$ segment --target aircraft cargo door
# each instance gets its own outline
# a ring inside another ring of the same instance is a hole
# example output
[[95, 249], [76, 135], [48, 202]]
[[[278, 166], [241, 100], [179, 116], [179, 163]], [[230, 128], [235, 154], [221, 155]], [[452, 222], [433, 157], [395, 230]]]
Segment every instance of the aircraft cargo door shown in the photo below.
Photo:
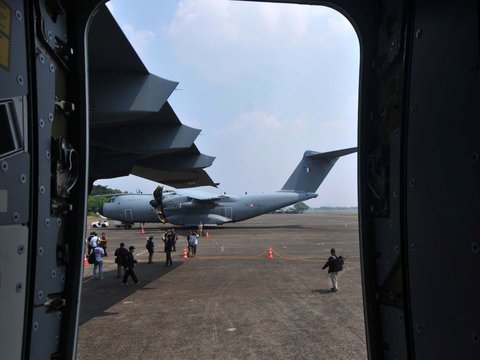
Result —
[[133, 222], [132, 209], [125, 209], [125, 221], [128, 222]]
[[231, 207], [225, 207], [224, 210], [224, 215], [226, 218], [233, 219], [233, 208]]

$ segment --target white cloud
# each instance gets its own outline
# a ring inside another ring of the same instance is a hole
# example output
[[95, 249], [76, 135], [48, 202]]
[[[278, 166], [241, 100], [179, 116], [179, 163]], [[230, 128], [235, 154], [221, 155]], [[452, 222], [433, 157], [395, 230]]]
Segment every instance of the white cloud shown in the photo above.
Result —
[[132, 24], [127, 23], [122, 24], [122, 28], [133, 47], [137, 52], [140, 52], [153, 43], [154, 43], [156, 37], [154, 31], [149, 29], [145, 29], [137, 30]]
[[[287, 4], [272, 6], [272, 4], [211, 0], [183, 0], [179, 4], [176, 14], [165, 30], [179, 61], [183, 64], [195, 70], [209, 82], [228, 82], [260, 69], [263, 63], [274, 64], [282, 61], [285, 56], [298, 58], [305, 54], [305, 45], [311, 49], [316, 44], [333, 45], [340, 40], [336, 29], [342, 29], [346, 21], [336, 20], [343, 17], [335, 11], [324, 7], [302, 6]], [[255, 61], [245, 61], [245, 59], [255, 59]]]

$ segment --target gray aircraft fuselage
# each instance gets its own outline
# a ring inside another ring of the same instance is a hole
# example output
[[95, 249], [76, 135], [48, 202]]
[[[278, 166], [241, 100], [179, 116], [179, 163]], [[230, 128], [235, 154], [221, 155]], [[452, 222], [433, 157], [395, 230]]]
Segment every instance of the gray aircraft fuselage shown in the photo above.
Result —
[[[302, 201], [317, 197], [316, 193], [286, 191], [278, 191], [273, 193], [245, 195], [224, 195], [220, 201], [210, 202], [202, 202], [183, 195], [168, 195], [163, 198], [163, 214], [166, 222], [176, 225], [189, 226], [195, 226], [201, 223], [207, 226], [214, 226], [246, 220]], [[153, 195], [135, 194], [127, 194], [113, 197], [109, 202], [103, 205], [102, 214], [112, 219], [121, 221], [128, 224], [138, 222], [164, 222], [151, 204], [154, 199]]]

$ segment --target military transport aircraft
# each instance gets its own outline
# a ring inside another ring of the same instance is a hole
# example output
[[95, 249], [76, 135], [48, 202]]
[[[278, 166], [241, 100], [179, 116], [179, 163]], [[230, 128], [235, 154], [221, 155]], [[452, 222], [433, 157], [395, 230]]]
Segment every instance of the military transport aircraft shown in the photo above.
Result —
[[350, 148], [322, 153], [310, 151], [305, 152], [302, 159], [281, 190], [271, 193], [235, 195], [219, 194], [188, 189], [165, 190], [159, 185], [152, 195], [140, 194], [124, 194], [113, 196], [110, 201], [104, 204], [101, 213], [108, 218], [121, 221], [128, 227], [134, 222], [160, 222], [186, 226], [196, 226], [201, 223], [205, 226], [214, 226], [241, 221], [273, 211], [295, 203], [317, 197], [316, 191], [332, 168], [339, 157], [356, 152], [357, 148]]

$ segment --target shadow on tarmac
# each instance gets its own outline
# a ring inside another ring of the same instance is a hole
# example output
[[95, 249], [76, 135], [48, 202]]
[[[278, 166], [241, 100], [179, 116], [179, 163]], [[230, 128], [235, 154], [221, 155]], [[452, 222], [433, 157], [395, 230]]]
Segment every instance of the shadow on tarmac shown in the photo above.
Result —
[[311, 290], [312, 293], [327, 294], [334, 294], [334, 292], [332, 290], [328, 289], [329, 290], [325, 289], [315, 289]]
[[[162, 277], [183, 264], [183, 262], [174, 262], [172, 267], [164, 267], [164, 263], [159, 261], [152, 264], [138, 264], [134, 269], [139, 282], [135, 285], [131, 278], [128, 278], [126, 287], [121, 285], [123, 274], [121, 278], [116, 278], [116, 269], [112, 271], [103, 272], [104, 280], [93, 280], [91, 276], [85, 276], [82, 286], [82, 295], [79, 322], [79, 327], [94, 317], [105, 317], [117, 314], [116, 313], [106, 311], [112, 306], [120, 302], [132, 294], [137, 291], [148, 291], [153, 289], [148, 284]], [[85, 272], [91, 274], [92, 264]]]

